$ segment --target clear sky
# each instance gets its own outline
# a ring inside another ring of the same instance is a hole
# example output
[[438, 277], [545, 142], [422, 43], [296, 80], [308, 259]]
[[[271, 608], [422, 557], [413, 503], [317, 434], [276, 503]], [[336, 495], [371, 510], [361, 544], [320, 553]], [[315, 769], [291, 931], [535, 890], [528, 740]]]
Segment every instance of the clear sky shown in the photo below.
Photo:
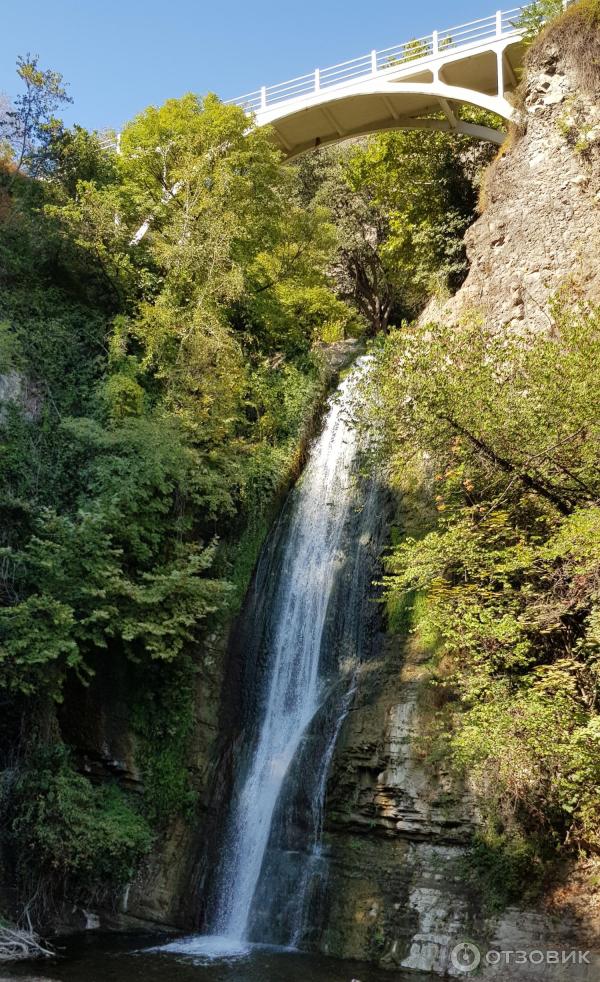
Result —
[[39, 54], [41, 66], [62, 72], [75, 103], [62, 114], [69, 123], [76, 121], [89, 128], [119, 127], [148, 104], [157, 104], [190, 91], [202, 94], [212, 90], [225, 99], [325, 66], [356, 57], [373, 48], [381, 48], [494, 13], [493, 0], [418, 0], [409, 3], [402, 0], [293, 0], [117, 0], [2, 0], [0, 19], [0, 92], [13, 97], [16, 88], [15, 61], [18, 54]]

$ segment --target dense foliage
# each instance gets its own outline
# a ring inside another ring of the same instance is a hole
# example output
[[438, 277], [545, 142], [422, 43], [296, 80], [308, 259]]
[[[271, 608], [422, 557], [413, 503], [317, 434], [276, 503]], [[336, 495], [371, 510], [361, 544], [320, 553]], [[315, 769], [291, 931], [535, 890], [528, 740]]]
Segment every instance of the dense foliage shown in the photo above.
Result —
[[15, 783], [12, 793], [11, 808], [15, 816], [10, 826], [8, 841], [15, 849], [16, 865], [36, 914], [50, 912], [51, 905], [62, 897], [65, 887], [71, 899], [89, 901], [91, 883], [100, 884], [95, 899], [100, 902], [107, 891], [124, 887], [131, 878], [139, 861], [151, 844], [150, 829], [133, 802], [114, 784], [95, 786], [74, 770], [67, 751], [60, 743], [39, 750]]
[[[194, 719], [194, 694], [202, 684], [198, 655], [205, 634], [221, 628], [241, 601], [278, 497], [299, 470], [306, 438], [328, 381], [316, 343], [383, 330], [420, 310], [432, 289], [457, 286], [466, 270], [461, 235], [475, 213], [476, 173], [489, 154], [469, 140], [436, 132], [387, 135], [284, 167], [267, 131], [252, 126], [240, 108], [189, 95], [142, 112], [121, 134], [120, 153], [80, 127], [65, 128], [54, 114], [69, 95], [61, 77], [28, 57], [17, 64], [24, 92], [0, 117], [0, 704], [3, 839], [18, 860], [14, 869], [21, 898], [39, 915], [52, 903], [120, 890], [157, 833], [196, 804], [187, 750]], [[94, 785], [82, 771], [76, 740], [69, 750], [61, 723], [75, 713], [84, 688], [119, 664], [131, 687], [128, 724], [135, 733], [144, 789], [136, 802], [114, 783]]]
[[[358, 308], [373, 335], [418, 314], [432, 294], [456, 290], [468, 271], [462, 236], [475, 215], [478, 179], [483, 167], [493, 158], [493, 145], [438, 131], [393, 131], [348, 148], [319, 151], [305, 158], [299, 166], [304, 188], [328, 208], [337, 233], [332, 270], [339, 295]], [[462, 109], [465, 120], [499, 128], [499, 121], [478, 111]]]
[[[310, 353], [315, 327], [301, 318], [305, 292], [328, 285], [322, 270], [330, 248], [331, 231], [319, 209], [294, 204], [294, 177], [262, 132], [247, 134], [242, 111], [188, 97], [144, 114], [125, 131], [118, 160], [82, 131], [60, 134], [52, 148], [55, 158], [44, 186], [23, 180], [15, 194], [5, 195], [3, 333], [4, 369], [14, 386], [29, 390], [4, 408], [3, 542], [2, 684], [7, 690], [59, 696], [67, 667], [86, 675], [86, 653], [115, 642], [131, 657], [174, 659], [195, 636], [200, 622], [226, 605], [231, 591], [223, 572], [215, 577], [216, 532], [221, 538], [259, 509], [285, 475], [306, 409], [315, 395], [319, 373]], [[73, 183], [72, 170], [78, 160], [86, 176]], [[144, 221], [151, 227], [142, 241], [132, 244]]]
[[419, 515], [411, 534], [394, 547], [387, 561], [387, 591], [395, 603], [416, 593], [425, 599], [415, 609], [417, 628], [437, 638], [434, 675], [439, 710], [431, 726], [438, 753], [449, 755], [475, 788], [487, 822], [477, 852], [483, 866], [492, 862], [494, 881], [508, 889], [503, 899], [516, 899], [549, 853], [567, 847], [594, 854], [600, 850], [600, 606], [600, 419], [596, 395], [600, 381], [600, 309], [570, 306], [564, 298], [556, 303], [549, 334], [494, 334], [476, 319], [452, 330], [434, 323], [394, 333], [380, 354], [376, 406], [397, 483], [413, 495], [416, 484], [431, 505]]
[[[63, 884], [72, 896], [123, 883], [152, 839], [150, 831], [193, 803], [185, 754], [196, 681], [192, 653], [207, 627], [228, 616], [243, 594], [275, 497], [298, 470], [304, 433], [324, 391], [324, 370], [312, 347], [330, 317], [339, 331], [356, 316], [333, 292], [327, 268], [335, 236], [324, 209], [302, 200], [295, 171], [281, 166], [279, 154], [263, 131], [250, 130], [242, 110], [189, 96], [141, 114], [123, 133], [120, 156], [82, 128], [66, 129], [49, 115], [65, 92], [59, 75], [39, 71], [36, 62], [19, 62], [27, 93], [3, 123], [5, 162], [0, 178], [0, 411], [2, 478], [0, 493], [0, 701], [8, 709], [2, 721], [2, 755], [7, 777], [3, 827], [9, 840], [21, 842], [17, 873], [22, 893], [31, 893], [33, 880]], [[95, 788], [77, 770], [77, 758], [65, 751], [56, 725], [34, 726], [32, 720], [51, 720], [75, 677], [84, 685], [102, 668], [102, 655], [129, 660], [140, 678], [132, 695], [131, 724], [138, 731], [146, 787], [140, 815], [115, 787]]]

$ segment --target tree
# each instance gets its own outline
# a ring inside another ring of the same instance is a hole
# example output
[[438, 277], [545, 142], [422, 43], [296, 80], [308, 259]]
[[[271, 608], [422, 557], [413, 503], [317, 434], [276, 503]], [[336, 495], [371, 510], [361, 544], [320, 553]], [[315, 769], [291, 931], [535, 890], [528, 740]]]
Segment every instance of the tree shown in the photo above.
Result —
[[[129, 878], [146, 844], [147, 821], [138, 824], [118, 796], [92, 791], [75, 772], [77, 755], [63, 755], [56, 702], [67, 701], [62, 718], [78, 712], [77, 692], [110, 661], [133, 681], [128, 692], [145, 789], [139, 804], [154, 828], [193, 806], [187, 750], [199, 684], [210, 670], [200, 641], [241, 603], [277, 500], [297, 473], [307, 432], [324, 392], [324, 373], [312, 343], [324, 330], [340, 333], [355, 314], [334, 293], [327, 268], [335, 241], [327, 210], [302, 198], [294, 170], [284, 167], [267, 131], [255, 129], [240, 109], [190, 95], [140, 114], [124, 131], [120, 156], [101, 147], [94, 133], [55, 126], [48, 144], [33, 137], [23, 154], [23, 176], [3, 189], [0, 229], [0, 353], [24, 386], [0, 411], [0, 726], [2, 747], [22, 748], [23, 781], [0, 800], [0, 825], [25, 861], [19, 864], [21, 900], [33, 881], [37, 896], [97, 897]], [[52, 765], [31, 751], [38, 742], [58, 741]], [[31, 813], [31, 794], [57, 803], [52, 815]], [[28, 132], [45, 117], [40, 108], [29, 115]], [[79, 850], [65, 823], [88, 844]]]
[[369, 326], [369, 331], [373, 336], [380, 331], [386, 331], [397, 299], [395, 285], [399, 271], [386, 263], [382, 249], [389, 233], [389, 221], [384, 209], [378, 207], [368, 189], [350, 183], [349, 163], [352, 151], [342, 149], [318, 151], [302, 160], [298, 168], [305, 196], [328, 210], [335, 230], [335, 250], [331, 264], [331, 271], [338, 295], [354, 306]]
[[9, 99], [4, 93], [0, 93], [0, 160], [9, 160], [11, 155], [11, 148], [6, 134], [6, 130], [8, 126], [8, 116], [11, 106]]
[[565, 8], [563, 0], [537, 0], [524, 7], [521, 11], [516, 24], [524, 33], [525, 42], [530, 46], [546, 24], [560, 16]]
[[490, 158], [493, 150], [467, 137], [432, 131], [389, 132], [336, 150], [320, 151], [300, 163], [299, 170], [306, 197], [328, 208], [337, 234], [337, 248], [331, 268], [339, 295], [357, 308], [369, 325], [372, 334], [387, 330], [391, 323], [416, 316], [435, 289], [455, 289], [467, 273], [462, 235], [475, 216], [477, 178], [481, 169]]
[[[53, 426], [21, 419], [14, 405], [6, 435], [4, 487], [0, 505], [11, 518], [2, 544], [4, 608], [0, 610], [0, 688], [30, 694], [39, 689], [59, 699], [68, 673], [85, 676], [95, 651], [109, 645], [131, 658], [178, 660], [202, 629], [202, 621], [222, 611], [231, 600], [231, 583], [211, 569], [217, 560], [215, 533], [222, 538], [264, 507], [295, 458], [295, 442], [319, 380], [310, 351], [323, 310], [336, 323], [352, 315], [329, 289], [325, 268], [332, 248], [332, 231], [324, 209], [301, 201], [294, 172], [281, 166], [279, 153], [263, 130], [251, 130], [241, 109], [188, 96], [143, 113], [123, 132], [121, 156], [103, 150], [95, 137], [78, 128], [60, 131], [51, 143], [46, 175], [13, 213], [26, 251], [30, 242], [21, 232], [31, 222], [39, 240], [50, 239], [48, 264], [37, 263], [35, 253], [9, 282], [16, 312], [6, 330], [7, 348], [41, 389], [44, 419], [52, 414]], [[133, 232], [149, 217], [147, 235], [136, 245]], [[106, 288], [83, 293], [99, 274]], [[34, 445], [37, 466], [26, 465], [27, 447]], [[33, 313], [22, 294], [33, 295]], [[71, 467], [79, 479], [66, 480]], [[0, 227], [0, 247], [8, 229]]]
[[474, 219], [476, 206], [476, 184], [478, 172], [491, 158], [494, 149], [467, 137], [435, 131], [401, 131], [382, 134], [351, 154], [348, 164], [348, 182], [352, 188], [370, 196], [375, 206], [387, 216], [389, 231], [378, 252], [386, 267], [397, 270], [396, 289], [404, 317], [414, 317], [436, 289], [455, 290], [463, 280], [467, 269], [463, 240], [465, 230]]
[[47, 177], [57, 186], [61, 187], [67, 197], [76, 199], [79, 182], [92, 182], [98, 187], [102, 188], [115, 183], [117, 176], [117, 161], [114, 153], [105, 150], [97, 133], [91, 133], [80, 126], [76, 125], [71, 128], [61, 127], [53, 133], [47, 147]]
[[53, 115], [59, 106], [73, 101], [68, 95], [61, 74], [52, 70], [44, 70], [39, 67], [39, 57], [28, 54], [17, 59], [17, 74], [25, 86], [25, 91], [17, 96], [12, 106], [0, 118], [0, 141], [10, 148], [15, 176], [25, 169], [30, 176], [36, 177], [43, 169], [48, 155], [49, 145], [62, 124]]

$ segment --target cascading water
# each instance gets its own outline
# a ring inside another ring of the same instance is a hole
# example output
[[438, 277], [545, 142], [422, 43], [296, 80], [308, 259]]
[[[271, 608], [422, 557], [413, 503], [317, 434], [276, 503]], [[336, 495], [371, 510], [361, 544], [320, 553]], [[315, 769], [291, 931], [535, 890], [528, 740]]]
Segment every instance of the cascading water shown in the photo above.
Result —
[[217, 956], [238, 953], [249, 940], [296, 945], [302, 937], [307, 899], [313, 875], [320, 875], [322, 863], [320, 840], [327, 775], [339, 729], [349, 705], [356, 666], [365, 653], [374, 606], [370, 590], [384, 509], [376, 481], [361, 475], [361, 438], [351, 419], [357, 381], [369, 368], [364, 357], [344, 380], [330, 403], [321, 436], [316, 440], [302, 478], [292, 493], [261, 555], [242, 621], [246, 670], [246, 748], [239, 763], [215, 881], [209, 927], [211, 935], [195, 941], [194, 950]]

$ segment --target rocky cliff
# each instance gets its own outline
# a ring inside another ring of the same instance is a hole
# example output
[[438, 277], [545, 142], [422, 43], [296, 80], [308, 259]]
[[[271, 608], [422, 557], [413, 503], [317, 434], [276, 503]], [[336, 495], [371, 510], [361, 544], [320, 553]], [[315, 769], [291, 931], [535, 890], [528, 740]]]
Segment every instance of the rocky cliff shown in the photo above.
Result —
[[[481, 192], [481, 216], [467, 232], [466, 243], [470, 272], [460, 291], [447, 302], [432, 301], [424, 315], [427, 319], [455, 321], [473, 312], [501, 330], [526, 322], [547, 330], [552, 323], [551, 300], [563, 286], [587, 299], [600, 298], [600, 91], [597, 42], [591, 29], [574, 43], [570, 26], [554, 29], [530, 54], [526, 81], [522, 84], [520, 118], [486, 177]], [[584, 23], [574, 29], [585, 32]]]
[[[465, 977], [452, 958], [456, 946], [473, 939], [484, 960], [491, 951], [489, 964], [483, 963], [478, 977], [500, 980], [556, 979], [597, 980], [600, 967], [600, 918], [585, 888], [578, 896], [577, 872], [571, 868], [538, 905], [490, 912], [469, 868], [469, 848], [479, 817], [470, 790], [453, 777], [443, 759], [431, 759], [427, 752], [427, 730], [433, 703], [428, 685], [430, 652], [414, 637], [387, 638], [377, 660], [365, 666], [356, 701], [343, 729], [330, 780], [326, 839], [329, 859], [329, 876], [320, 946], [326, 954], [374, 961], [388, 969], [440, 974], [444, 977]], [[586, 954], [586, 959], [566, 967], [516, 962], [516, 951], [534, 952], [542, 949]]]
[[[427, 654], [413, 637], [389, 638], [376, 661], [365, 668], [356, 701], [343, 730], [329, 786], [327, 828], [330, 869], [329, 892], [321, 947], [332, 955], [371, 959], [385, 966], [464, 977], [452, 948], [464, 939], [476, 939], [482, 952], [493, 951], [489, 964], [483, 954], [479, 977], [499, 979], [597, 979], [600, 975], [600, 899], [579, 885], [575, 869], [565, 869], [563, 880], [534, 907], [487, 913], [466, 869], [468, 847], [479, 818], [468, 790], [452, 779], [442, 760], [428, 760], [423, 740], [430, 708], [427, 693]], [[525, 321], [543, 330], [552, 329], [552, 305], [563, 287], [583, 300], [600, 298], [600, 118], [597, 38], [573, 35], [573, 22], [550, 29], [531, 51], [527, 76], [521, 91], [521, 120], [486, 176], [482, 192], [482, 214], [466, 235], [470, 272], [460, 291], [448, 301], [432, 301], [423, 319], [455, 322], [474, 315], [496, 330], [518, 329]], [[566, 966], [516, 958], [515, 949], [596, 950], [586, 957], [575, 955]]]

